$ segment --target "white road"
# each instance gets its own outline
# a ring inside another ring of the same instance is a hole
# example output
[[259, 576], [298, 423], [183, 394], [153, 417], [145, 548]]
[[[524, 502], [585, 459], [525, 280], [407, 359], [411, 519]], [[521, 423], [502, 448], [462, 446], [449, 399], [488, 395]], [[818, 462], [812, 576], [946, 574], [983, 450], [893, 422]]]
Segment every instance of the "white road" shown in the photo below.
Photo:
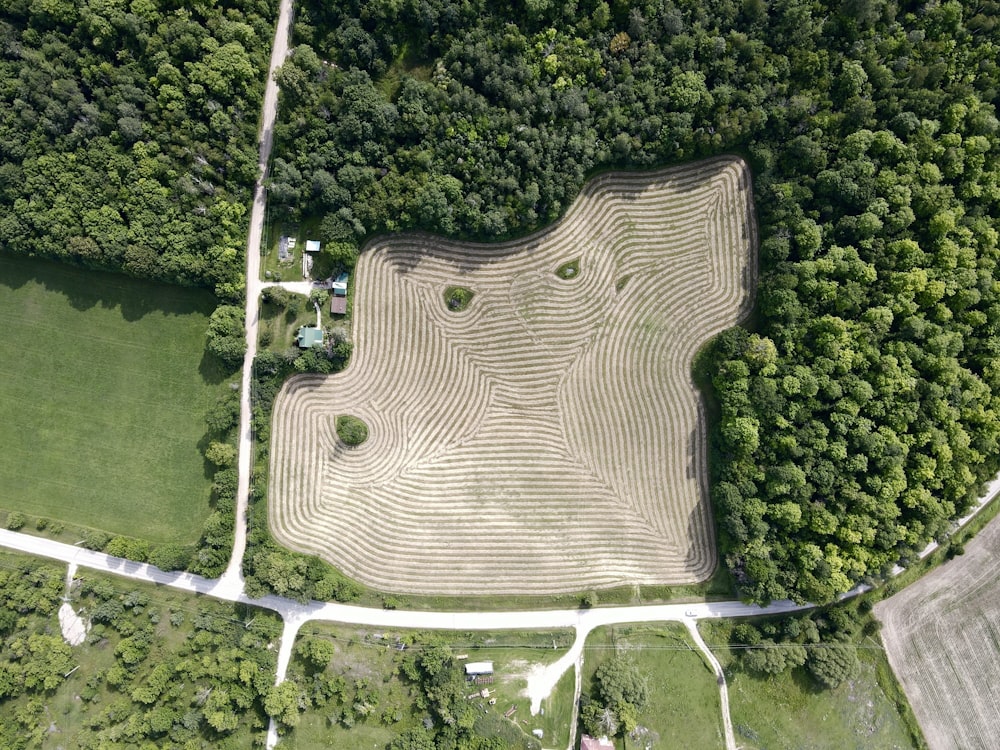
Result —
[[[579, 665], [587, 634], [597, 626], [628, 623], [674, 621], [684, 623], [695, 637], [694, 622], [700, 619], [745, 617], [805, 610], [812, 607], [787, 601], [774, 602], [766, 607], [735, 601], [608, 607], [577, 609], [494, 612], [469, 612], [384, 610], [330, 602], [300, 602], [272, 595], [253, 600], [244, 594], [242, 576], [234, 587], [232, 578], [210, 579], [184, 572], [166, 572], [146, 563], [140, 563], [48, 539], [0, 529], [0, 546], [74, 565], [229, 601], [244, 603], [273, 610], [283, 618], [285, 625], [279, 656], [276, 676], [278, 683], [284, 678], [296, 633], [303, 623], [313, 620], [401, 629], [474, 630], [534, 630], [573, 628], [577, 632], [574, 644], [564, 656], [533, 678], [543, 685], [554, 685], [567, 668]], [[1000, 492], [999, 477], [988, 485], [987, 491], [970, 514], [961, 519], [960, 526], [966, 523]], [[731, 727], [726, 686], [722, 678], [720, 688], [727, 748], [731, 748]], [[722, 671], [700, 637], [695, 641], [710, 660], [718, 676]], [[269, 735], [269, 748], [278, 740], [273, 730]], [[935, 548], [929, 545], [920, 555], [925, 556]], [[859, 593], [866, 587], [860, 587], [847, 595]]]
[[[246, 353], [243, 365], [239, 431], [238, 486], [233, 550], [227, 569], [220, 579], [211, 580], [188, 573], [164, 572], [155, 567], [47, 539], [0, 529], [0, 546], [66, 563], [72, 568], [87, 568], [229, 601], [245, 603], [273, 610], [283, 618], [284, 627], [276, 672], [276, 683], [284, 680], [297, 631], [306, 621], [315, 620], [403, 629], [493, 630], [510, 629], [535, 630], [572, 627], [577, 632], [573, 645], [563, 658], [531, 675], [528, 686], [534, 703], [549, 692], [567, 668], [576, 668], [576, 695], [579, 699], [582, 654], [587, 635], [597, 626], [638, 622], [678, 621], [684, 624], [713, 667], [719, 681], [727, 750], [735, 750], [725, 679], [720, 664], [702, 640], [694, 623], [699, 619], [775, 614], [811, 608], [785, 601], [762, 607], [735, 601], [580, 609], [507, 612], [429, 612], [376, 609], [333, 603], [310, 602], [305, 604], [273, 595], [253, 600], [245, 595], [242, 564], [246, 547], [247, 511], [253, 454], [250, 393], [253, 361], [257, 350], [260, 293], [265, 284], [260, 281], [260, 262], [266, 202], [265, 183], [272, 145], [278, 93], [274, 72], [287, 58], [292, 20], [292, 0], [281, 0], [264, 96], [259, 135], [259, 160], [246, 251]], [[974, 511], [960, 521], [962, 526], [1000, 491], [999, 476]], [[287, 282], [276, 285], [308, 295], [313, 287], [310, 282]], [[273, 722], [268, 730], [267, 747], [273, 748], [278, 739]], [[922, 552], [921, 558], [937, 548], [933, 543]], [[844, 596], [854, 595], [864, 589], [860, 587]]]
[[277, 107], [278, 89], [274, 74], [287, 57], [290, 38], [292, 14], [292, 0], [281, 0], [263, 100], [259, 137], [258, 177], [255, 184], [246, 249], [246, 294], [245, 311], [247, 347], [242, 371], [238, 455], [238, 472], [239, 476], [235, 514], [234, 543], [228, 567], [218, 584], [234, 595], [243, 591], [242, 562], [246, 547], [247, 511], [254, 450], [251, 423], [251, 403], [250, 399], [253, 364], [257, 348], [259, 318], [260, 274], [261, 247], [267, 197], [265, 183], [272, 146]]
[[[604, 625], [638, 622], [679, 621], [693, 629], [696, 619], [776, 614], [810, 608], [789, 601], [777, 602], [765, 607], [734, 601], [575, 609], [496, 612], [449, 612], [386, 610], [327, 602], [304, 603], [272, 595], [253, 600], [243, 593], [242, 578], [237, 586], [225, 578], [210, 579], [184, 572], [166, 572], [146, 563], [140, 563], [52, 540], [0, 529], [0, 546], [21, 552], [61, 561], [78, 568], [87, 568], [220, 599], [263, 607], [277, 612], [285, 622], [278, 658], [276, 683], [284, 679], [298, 629], [305, 623], [313, 620], [372, 626], [391, 629], [468, 630], [536, 630], [572, 628], [577, 632], [573, 646], [561, 659], [533, 676], [535, 695], [547, 694], [567, 669], [576, 666], [579, 689], [579, 667], [587, 635], [595, 628]], [[272, 721], [268, 734], [268, 747], [274, 747], [278, 738]], [[731, 727], [728, 712], [724, 712], [723, 725]], [[729, 708], [723, 692], [723, 708]]]

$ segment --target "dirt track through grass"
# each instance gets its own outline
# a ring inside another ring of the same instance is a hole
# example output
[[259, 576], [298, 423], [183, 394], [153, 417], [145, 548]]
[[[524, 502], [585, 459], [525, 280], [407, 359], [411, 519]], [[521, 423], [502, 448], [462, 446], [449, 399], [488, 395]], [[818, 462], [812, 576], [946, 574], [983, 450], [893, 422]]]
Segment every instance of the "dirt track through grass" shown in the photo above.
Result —
[[[316, 553], [366, 585], [403, 593], [560, 593], [628, 584], [679, 584], [707, 579], [716, 564], [714, 533], [707, 496], [704, 409], [691, 377], [691, 359], [708, 338], [745, 317], [752, 303], [756, 269], [756, 237], [748, 170], [738, 158], [720, 158], [653, 173], [609, 173], [591, 180], [558, 226], [514, 242], [485, 246], [411, 234], [384, 240], [362, 254], [356, 275], [355, 352], [350, 368], [333, 377], [301, 376], [286, 383], [275, 405], [271, 455], [270, 524], [277, 539], [294, 549]], [[355, 449], [338, 442], [333, 424], [338, 414], [354, 414], [369, 425], [369, 440]], [[445, 308], [444, 290], [459, 285], [475, 292], [469, 308], [457, 313]], [[557, 269], [579, 258], [579, 274], [561, 279]]]
[[1000, 734], [1000, 687], [997, 680], [1000, 668], [1000, 519], [994, 519], [966, 545], [966, 553], [938, 568], [875, 607], [875, 614], [883, 623], [882, 636], [891, 665], [908, 698], [929, 746], [935, 750], [958, 747], [966, 750], [995, 748]]

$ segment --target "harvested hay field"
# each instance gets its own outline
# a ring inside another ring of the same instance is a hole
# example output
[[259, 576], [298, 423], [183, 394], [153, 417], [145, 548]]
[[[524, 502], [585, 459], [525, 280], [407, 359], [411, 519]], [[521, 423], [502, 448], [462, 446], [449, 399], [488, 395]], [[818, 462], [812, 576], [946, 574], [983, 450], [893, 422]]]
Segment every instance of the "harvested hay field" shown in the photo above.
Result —
[[1000, 736], [1000, 626], [1000, 518], [994, 519], [965, 546], [965, 554], [944, 564], [905, 589], [875, 606], [874, 613], [883, 624], [882, 635], [889, 661], [906, 694], [930, 748], [937, 750], [954, 748], [991, 750], [996, 747]]
[[[459, 243], [432, 236], [408, 235], [384, 239], [363, 253], [356, 272], [355, 351], [349, 368], [333, 376], [297, 376], [286, 383], [275, 404], [271, 451], [270, 524], [276, 539], [294, 549], [319, 555], [362, 583], [382, 590], [418, 594], [555, 594], [631, 584], [681, 584], [707, 579], [716, 565], [714, 531], [707, 493], [705, 414], [691, 371], [693, 357], [708, 338], [742, 319], [751, 308], [756, 275], [756, 233], [749, 173], [744, 162], [727, 156], [653, 173], [607, 173], [589, 182], [560, 223], [525, 239], [496, 245]], [[368, 426], [368, 441], [350, 448], [338, 440], [334, 423], [344, 413], [360, 418]], [[460, 287], [472, 293], [461, 311], [448, 303], [447, 290]]]

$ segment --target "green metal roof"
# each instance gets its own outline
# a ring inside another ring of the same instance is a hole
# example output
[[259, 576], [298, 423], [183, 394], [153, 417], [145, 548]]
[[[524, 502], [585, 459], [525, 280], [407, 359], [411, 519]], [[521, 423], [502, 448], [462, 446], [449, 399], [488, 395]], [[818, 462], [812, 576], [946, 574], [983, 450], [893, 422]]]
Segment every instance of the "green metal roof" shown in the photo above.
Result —
[[296, 344], [301, 348], [305, 349], [317, 346], [322, 346], [323, 342], [323, 333], [322, 329], [314, 327], [303, 326], [298, 331], [296, 337]]

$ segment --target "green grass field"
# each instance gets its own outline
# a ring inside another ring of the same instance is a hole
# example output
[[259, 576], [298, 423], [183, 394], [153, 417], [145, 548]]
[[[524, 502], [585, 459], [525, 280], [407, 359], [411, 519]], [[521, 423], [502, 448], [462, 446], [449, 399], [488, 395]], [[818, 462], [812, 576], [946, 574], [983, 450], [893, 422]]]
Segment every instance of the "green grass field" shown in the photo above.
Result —
[[4, 331], [0, 372], [0, 507], [160, 542], [195, 542], [209, 510], [210, 483], [199, 445], [206, 435], [205, 413], [225, 386], [216, 361], [205, 354], [206, 323], [216, 301], [206, 292], [144, 282], [118, 275], [80, 270], [47, 262], [0, 255], [0, 326]]
[[[591, 692], [595, 672], [601, 664], [619, 654], [629, 654], [649, 682], [649, 703], [640, 714], [638, 723], [658, 733], [660, 739], [654, 747], [716, 750], [724, 745], [719, 694], [714, 675], [682, 626], [674, 623], [653, 624], [608, 626], [596, 629], [589, 635], [585, 646], [582, 688], [584, 692]], [[637, 746], [617, 737], [616, 747], [630, 750]]]
[[732, 719], [737, 742], [744, 749], [793, 750], [896, 750], [915, 747], [891, 695], [896, 691], [885, 655], [878, 640], [866, 638], [857, 652], [862, 666], [859, 676], [833, 690], [820, 690], [802, 667], [765, 679], [731, 668], [734, 658], [730, 649], [716, 645], [728, 643], [729, 621], [701, 623], [702, 634], [726, 670]]

